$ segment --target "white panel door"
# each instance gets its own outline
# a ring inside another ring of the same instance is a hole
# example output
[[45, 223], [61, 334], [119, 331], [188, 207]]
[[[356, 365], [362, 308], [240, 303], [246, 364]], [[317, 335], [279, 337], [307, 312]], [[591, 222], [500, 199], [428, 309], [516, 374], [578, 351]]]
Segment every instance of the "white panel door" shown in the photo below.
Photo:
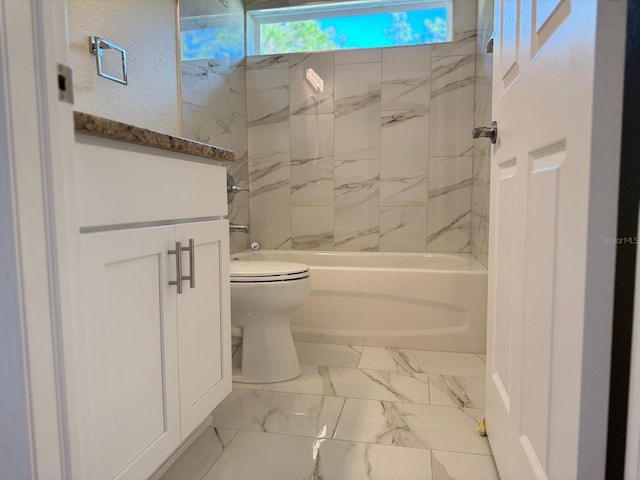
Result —
[[636, 257], [636, 261], [633, 332], [631, 366], [629, 394], [629, 411], [628, 415], [626, 448], [625, 471], [625, 478], [631, 480], [640, 478], [640, 254]]
[[[624, 2], [584, 0], [495, 0], [495, 39], [493, 79], [493, 115], [498, 124], [498, 141], [492, 153], [487, 362], [487, 393], [486, 416], [489, 439], [502, 480], [604, 478], [609, 357], [614, 261], [613, 251], [602, 246], [602, 237], [615, 237], [615, 229], [623, 56], [625, 10]], [[602, 58], [609, 64], [602, 68], [597, 62]]]
[[167, 284], [175, 275], [175, 259], [166, 253], [174, 243], [174, 226], [125, 230], [81, 235], [83, 266], [83, 324], [86, 349], [87, 403], [82, 405], [83, 437], [91, 442], [91, 458], [86, 458], [83, 476], [94, 479], [128, 479], [137, 480], [149, 477], [180, 443], [176, 324], [176, 291]]
[[183, 276], [195, 275], [195, 285], [192, 289], [188, 280], [183, 281], [183, 293], [177, 296], [178, 326], [178, 343], [181, 423], [182, 439], [186, 438], [231, 391], [230, 315], [229, 254], [229, 229], [227, 220], [212, 221], [176, 225], [176, 240], [187, 246], [190, 238], [195, 244], [194, 272], [189, 271], [189, 252], [183, 252]]

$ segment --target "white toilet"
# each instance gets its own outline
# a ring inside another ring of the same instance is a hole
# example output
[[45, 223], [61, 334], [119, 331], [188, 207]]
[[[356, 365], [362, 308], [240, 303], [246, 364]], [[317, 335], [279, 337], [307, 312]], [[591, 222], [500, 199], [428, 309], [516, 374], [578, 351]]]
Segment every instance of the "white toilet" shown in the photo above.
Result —
[[242, 335], [242, 358], [241, 373], [234, 372], [233, 381], [245, 383], [268, 383], [284, 381], [298, 377], [301, 371], [290, 328], [290, 319], [295, 310], [302, 304], [309, 294], [309, 266], [300, 263], [265, 261], [248, 261], [232, 260], [230, 264], [231, 290], [231, 319], [233, 335]]

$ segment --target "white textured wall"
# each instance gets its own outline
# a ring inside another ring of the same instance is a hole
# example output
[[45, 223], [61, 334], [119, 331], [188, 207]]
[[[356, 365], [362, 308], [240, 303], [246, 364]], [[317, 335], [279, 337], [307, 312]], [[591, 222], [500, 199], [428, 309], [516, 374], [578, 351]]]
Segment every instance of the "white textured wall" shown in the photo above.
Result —
[[[176, 0], [67, 0], [71, 59], [74, 77], [75, 105], [76, 110], [101, 116], [166, 133], [180, 134], [176, 45]], [[97, 76], [95, 68], [95, 57], [89, 53], [88, 40], [89, 35], [102, 37], [126, 49], [128, 62], [129, 84], [125, 86]]]

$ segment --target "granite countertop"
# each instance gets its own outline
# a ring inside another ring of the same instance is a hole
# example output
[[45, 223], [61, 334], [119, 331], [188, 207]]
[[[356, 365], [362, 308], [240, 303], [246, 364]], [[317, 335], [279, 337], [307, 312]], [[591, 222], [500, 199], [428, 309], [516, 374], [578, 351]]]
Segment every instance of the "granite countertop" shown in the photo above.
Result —
[[89, 114], [75, 111], [74, 116], [74, 125], [76, 132], [84, 133], [155, 148], [177, 152], [223, 162], [235, 160], [235, 155], [233, 151], [228, 150], [191, 140], [167, 134], [160, 133], [143, 128]]

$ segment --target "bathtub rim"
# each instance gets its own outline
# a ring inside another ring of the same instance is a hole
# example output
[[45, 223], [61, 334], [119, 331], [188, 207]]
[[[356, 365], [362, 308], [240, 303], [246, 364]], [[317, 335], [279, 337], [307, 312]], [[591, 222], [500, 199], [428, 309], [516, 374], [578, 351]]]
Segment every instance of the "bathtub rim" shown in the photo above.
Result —
[[[311, 257], [328, 258], [332, 257], [337, 259], [348, 257], [365, 258], [369, 257], [386, 258], [390, 259], [394, 257], [407, 258], [415, 256], [423, 258], [433, 258], [437, 260], [445, 260], [449, 258], [455, 261], [463, 260], [468, 264], [463, 266], [453, 265], [448, 268], [428, 266], [417, 266], [411, 267], [407, 266], [387, 265], [349, 265], [336, 262], [335, 264], [325, 265], [318, 263], [295, 260], [306, 264], [313, 268], [340, 269], [358, 269], [371, 270], [379, 269], [405, 271], [426, 271], [459, 273], [487, 275], [487, 268], [483, 265], [470, 253], [392, 252], [330, 251], [311, 250], [277, 249], [269, 249], [251, 250], [247, 249], [231, 254], [229, 259], [233, 261], [237, 256], [239, 260], [248, 260], [251, 255], [272, 254], [277, 257], [289, 254], [300, 255], [307, 255]], [[268, 261], [279, 261], [275, 259], [264, 259]], [[293, 261], [284, 259], [281, 261]]]

